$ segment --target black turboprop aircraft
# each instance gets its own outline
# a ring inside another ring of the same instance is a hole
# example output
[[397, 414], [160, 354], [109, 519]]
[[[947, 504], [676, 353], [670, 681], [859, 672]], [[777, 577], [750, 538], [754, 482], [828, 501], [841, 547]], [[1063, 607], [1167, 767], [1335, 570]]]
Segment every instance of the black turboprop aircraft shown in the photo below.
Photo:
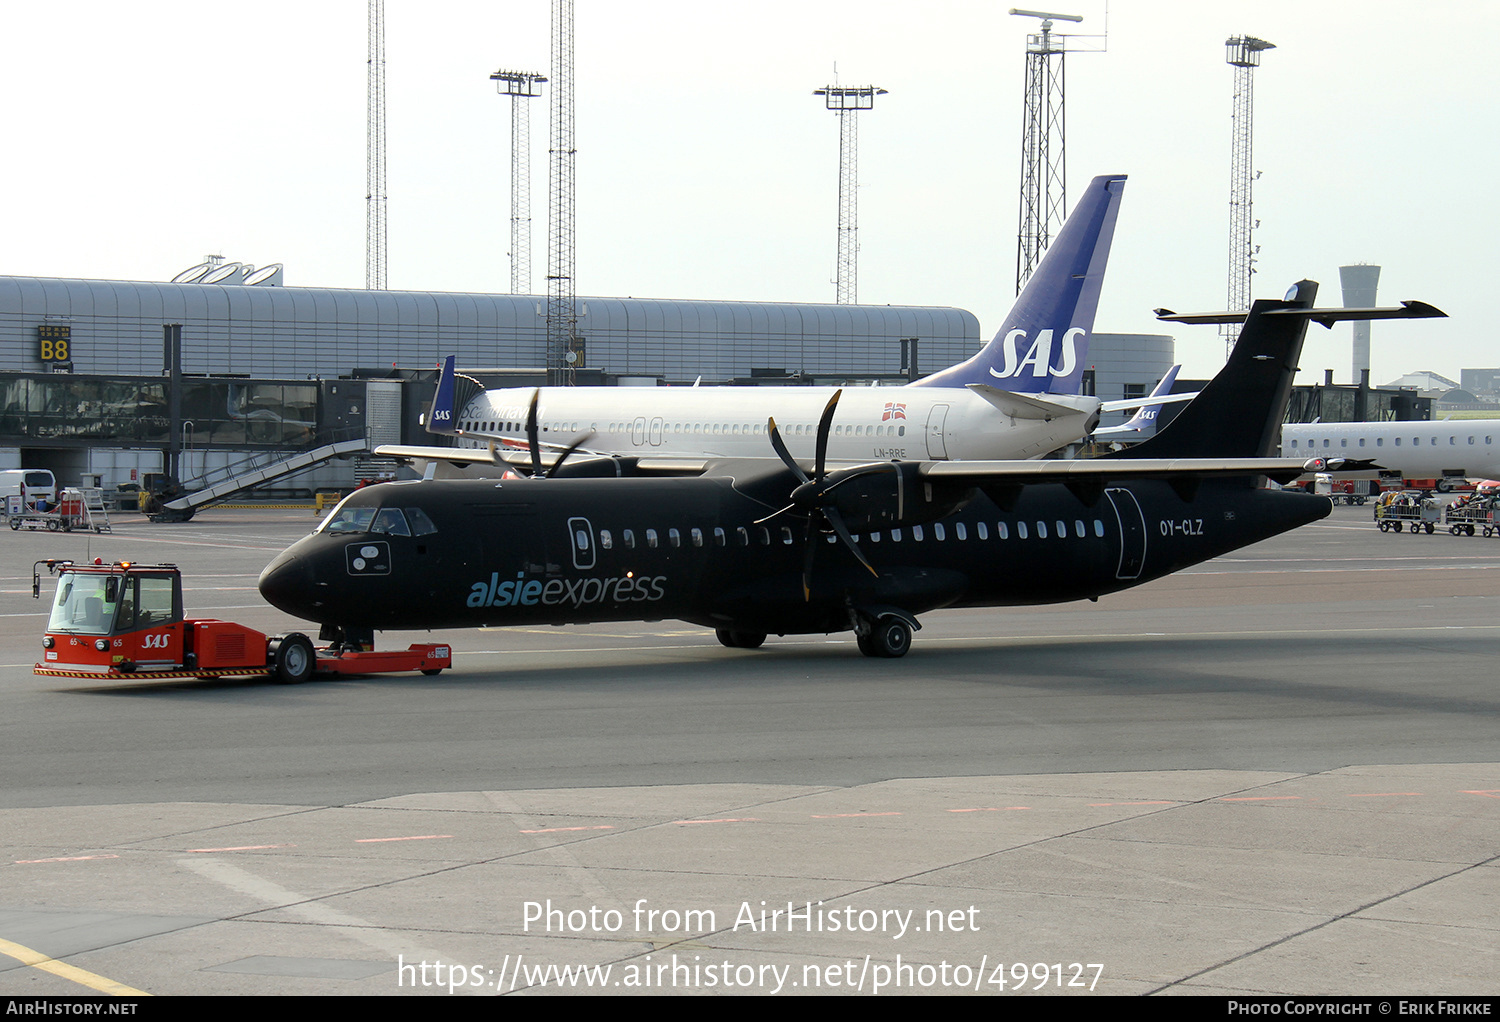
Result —
[[[1301, 459], [1271, 459], [1308, 321], [1443, 316], [1421, 302], [1394, 309], [1312, 309], [1317, 284], [1304, 280], [1281, 301], [1258, 300], [1249, 313], [1162, 317], [1187, 322], [1245, 321], [1240, 339], [1226, 368], [1158, 435], [1121, 453], [1092, 460], [999, 462], [888, 462], [830, 467], [823, 460], [838, 395], [821, 416], [815, 465], [800, 465], [789, 457], [772, 421], [769, 436], [781, 460], [706, 461], [691, 477], [659, 477], [646, 461], [556, 457], [547, 471], [533, 438], [534, 478], [385, 483], [354, 492], [310, 535], [283, 552], [262, 573], [259, 590], [274, 607], [323, 625], [321, 638], [351, 645], [372, 643], [373, 630], [678, 619], [712, 628], [725, 646], [754, 648], [770, 634], [854, 632], [867, 656], [899, 657], [908, 650], [918, 614], [944, 607], [1026, 605], [1088, 599], [1134, 586], [1324, 517], [1331, 507], [1328, 498], [1260, 487], [1261, 476], [1286, 481], [1310, 468]], [[439, 385], [432, 421], [453, 413], [452, 359]]]

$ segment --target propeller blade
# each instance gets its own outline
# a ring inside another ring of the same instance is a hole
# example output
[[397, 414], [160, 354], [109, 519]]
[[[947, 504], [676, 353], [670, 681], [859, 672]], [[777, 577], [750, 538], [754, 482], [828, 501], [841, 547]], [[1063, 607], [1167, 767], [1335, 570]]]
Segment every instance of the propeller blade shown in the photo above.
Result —
[[810, 481], [800, 467], [792, 457], [776, 425], [773, 417], [768, 417], [768, 434], [771, 444], [780, 458], [794, 473], [803, 484]]
[[841, 389], [834, 392], [821, 415], [816, 436], [815, 478], [820, 482], [824, 475], [829, 435], [831, 431], [833, 418], [842, 392]]
[[838, 536], [861, 564], [875, 576], [879, 578], [879, 573], [864, 555], [843, 522], [841, 517], [836, 510], [830, 507], [823, 510], [823, 515], [833, 527]]
[[565, 460], [581, 446], [594, 436], [594, 432], [590, 430], [582, 434], [560, 453], [546, 474], [546, 478], [552, 478], [557, 472]]
[[533, 477], [541, 477], [543, 473], [541, 462], [538, 421], [538, 408], [540, 392], [538, 388], [533, 392], [528, 411], [526, 426], [528, 444], [531, 456]]

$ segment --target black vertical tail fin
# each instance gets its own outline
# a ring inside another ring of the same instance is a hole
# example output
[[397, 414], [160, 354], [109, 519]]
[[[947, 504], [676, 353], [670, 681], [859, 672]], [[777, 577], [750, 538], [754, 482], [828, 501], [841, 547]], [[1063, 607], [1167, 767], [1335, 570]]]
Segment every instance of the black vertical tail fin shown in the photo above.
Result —
[[[1244, 318], [1244, 325], [1228, 362], [1192, 402], [1152, 437], [1128, 449], [1105, 457], [1134, 458], [1231, 458], [1267, 457], [1275, 453], [1310, 316], [1303, 311], [1311, 309], [1318, 289], [1317, 282], [1300, 281], [1283, 300], [1257, 300]], [[1180, 322], [1207, 323], [1236, 321], [1242, 317], [1220, 314], [1208, 316], [1182, 316], [1161, 312], [1161, 319]]]

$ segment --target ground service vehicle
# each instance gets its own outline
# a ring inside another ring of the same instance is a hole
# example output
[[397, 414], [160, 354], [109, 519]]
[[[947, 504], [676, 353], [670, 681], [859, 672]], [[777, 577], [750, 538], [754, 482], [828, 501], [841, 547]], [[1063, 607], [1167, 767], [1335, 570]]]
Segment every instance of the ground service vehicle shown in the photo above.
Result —
[[236, 623], [209, 618], [185, 618], [180, 570], [172, 564], [145, 565], [128, 562], [79, 564], [66, 560], [47, 560], [34, 563], [33, 596], [39, 598], [41, 566], [59, 577], [43, 644], [44, 658], [34, 669], [37, 675], [85, 678], [147, 679], [270, 676], [283, 683], [303, 682], [315, 674], [361, 674], [416, 670], [432, 676], [451, 665], [451, 648], [446, 644], [414, 644], [404, 651], [375, 651], [343, 645], [318, 650], [304, 634], [291, 633], [272, 636]]
[[1482, 535], [1487, 538], [1500, 533], [1495, 518], [1500, 500], [1494, 493], [1475, 493], [1460, 498], [1445, 508], [1444, 521], [1451, 534], [1473, 536], [1477, 529], [1482, 530]]
[[1409, 490], [1405, 491], [1390, 491], [1381, 495], [1374, 509], [1374, 518], [1380, 531], [1402, 532], [1404, 525], [1414, 535], [1425, 530], [1426, 534], [1433, 534], [1442, 517], [1442, 502], [1419, 491]]

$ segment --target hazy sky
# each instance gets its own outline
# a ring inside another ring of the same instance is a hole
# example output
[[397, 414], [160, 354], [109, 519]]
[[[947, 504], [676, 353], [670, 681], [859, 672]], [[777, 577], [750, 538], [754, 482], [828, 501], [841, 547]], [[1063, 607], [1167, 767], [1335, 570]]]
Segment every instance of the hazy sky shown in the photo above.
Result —
[[[833, 81], [889, 89], [860, 121], [859, 294], [861, 302], [958, 306], [975, 311], [988, 338], [1013, 300], [1025, 35], [1038, 23], [979, 0], [764, 0], [746, 5], [686, 0], [576, 0], [577, 285], [580, 295], [833, 302], [836, 247], [838, 122], [812, 90]], [[1149, 310], [1210, 311], [1225, 306], [1232, 74], [1223, 41], [1242, 32], [1274, 42], [1255, 75], [1256, 242], [1261, 246], [1255, 294], [1276, 297], [1303, 276], [1323, 282], [1322, 304], [1337, 304], [1339, 264], [1381, 263], [1381, 302], [1420, 297], [1450, 312], [1450, 321], [1375, 325], [1372, 360], [1377, 384], [1410, 370], [1500, 365], [1480, 304], [1495, 292], [1500, 199], [1480, 178], [1500, 165], [1500, 4], [1491, 0], [1113, 0], [1105, 52], [1070, 55], [1067, 66], [1069, 202], [1095, 173], [1130, 174], [1097, 326], [1103, 331], [1164, 332]], [[5, 0], [0, 85], [8, 99], [0, 274], [166, 280], [211, 252], [258, 265], [283, 261], [289, 286], [364, 286], [366, 4], [357, 0], [28, 4]], [[388, 0], [389, 286], [399, 290], [507, 291], [509, 106], [487, 79], [499, 67], [548, 72], [548, 0]], [[546, 98], [533, 101], [533, 286], [542, 287], [546, 268]], [[1303, 383], [1331, 366], [1342, 383], [1350, 376], [1349, 325], [1310, 332]], [[1211, 375], [1223, 356], [1213, 327], [1176, 328], [1184, 376]], [[1067, 31], [1104, 33], [1104, 0], [1078, 0], [1062, 7], [1087, 19]]]

